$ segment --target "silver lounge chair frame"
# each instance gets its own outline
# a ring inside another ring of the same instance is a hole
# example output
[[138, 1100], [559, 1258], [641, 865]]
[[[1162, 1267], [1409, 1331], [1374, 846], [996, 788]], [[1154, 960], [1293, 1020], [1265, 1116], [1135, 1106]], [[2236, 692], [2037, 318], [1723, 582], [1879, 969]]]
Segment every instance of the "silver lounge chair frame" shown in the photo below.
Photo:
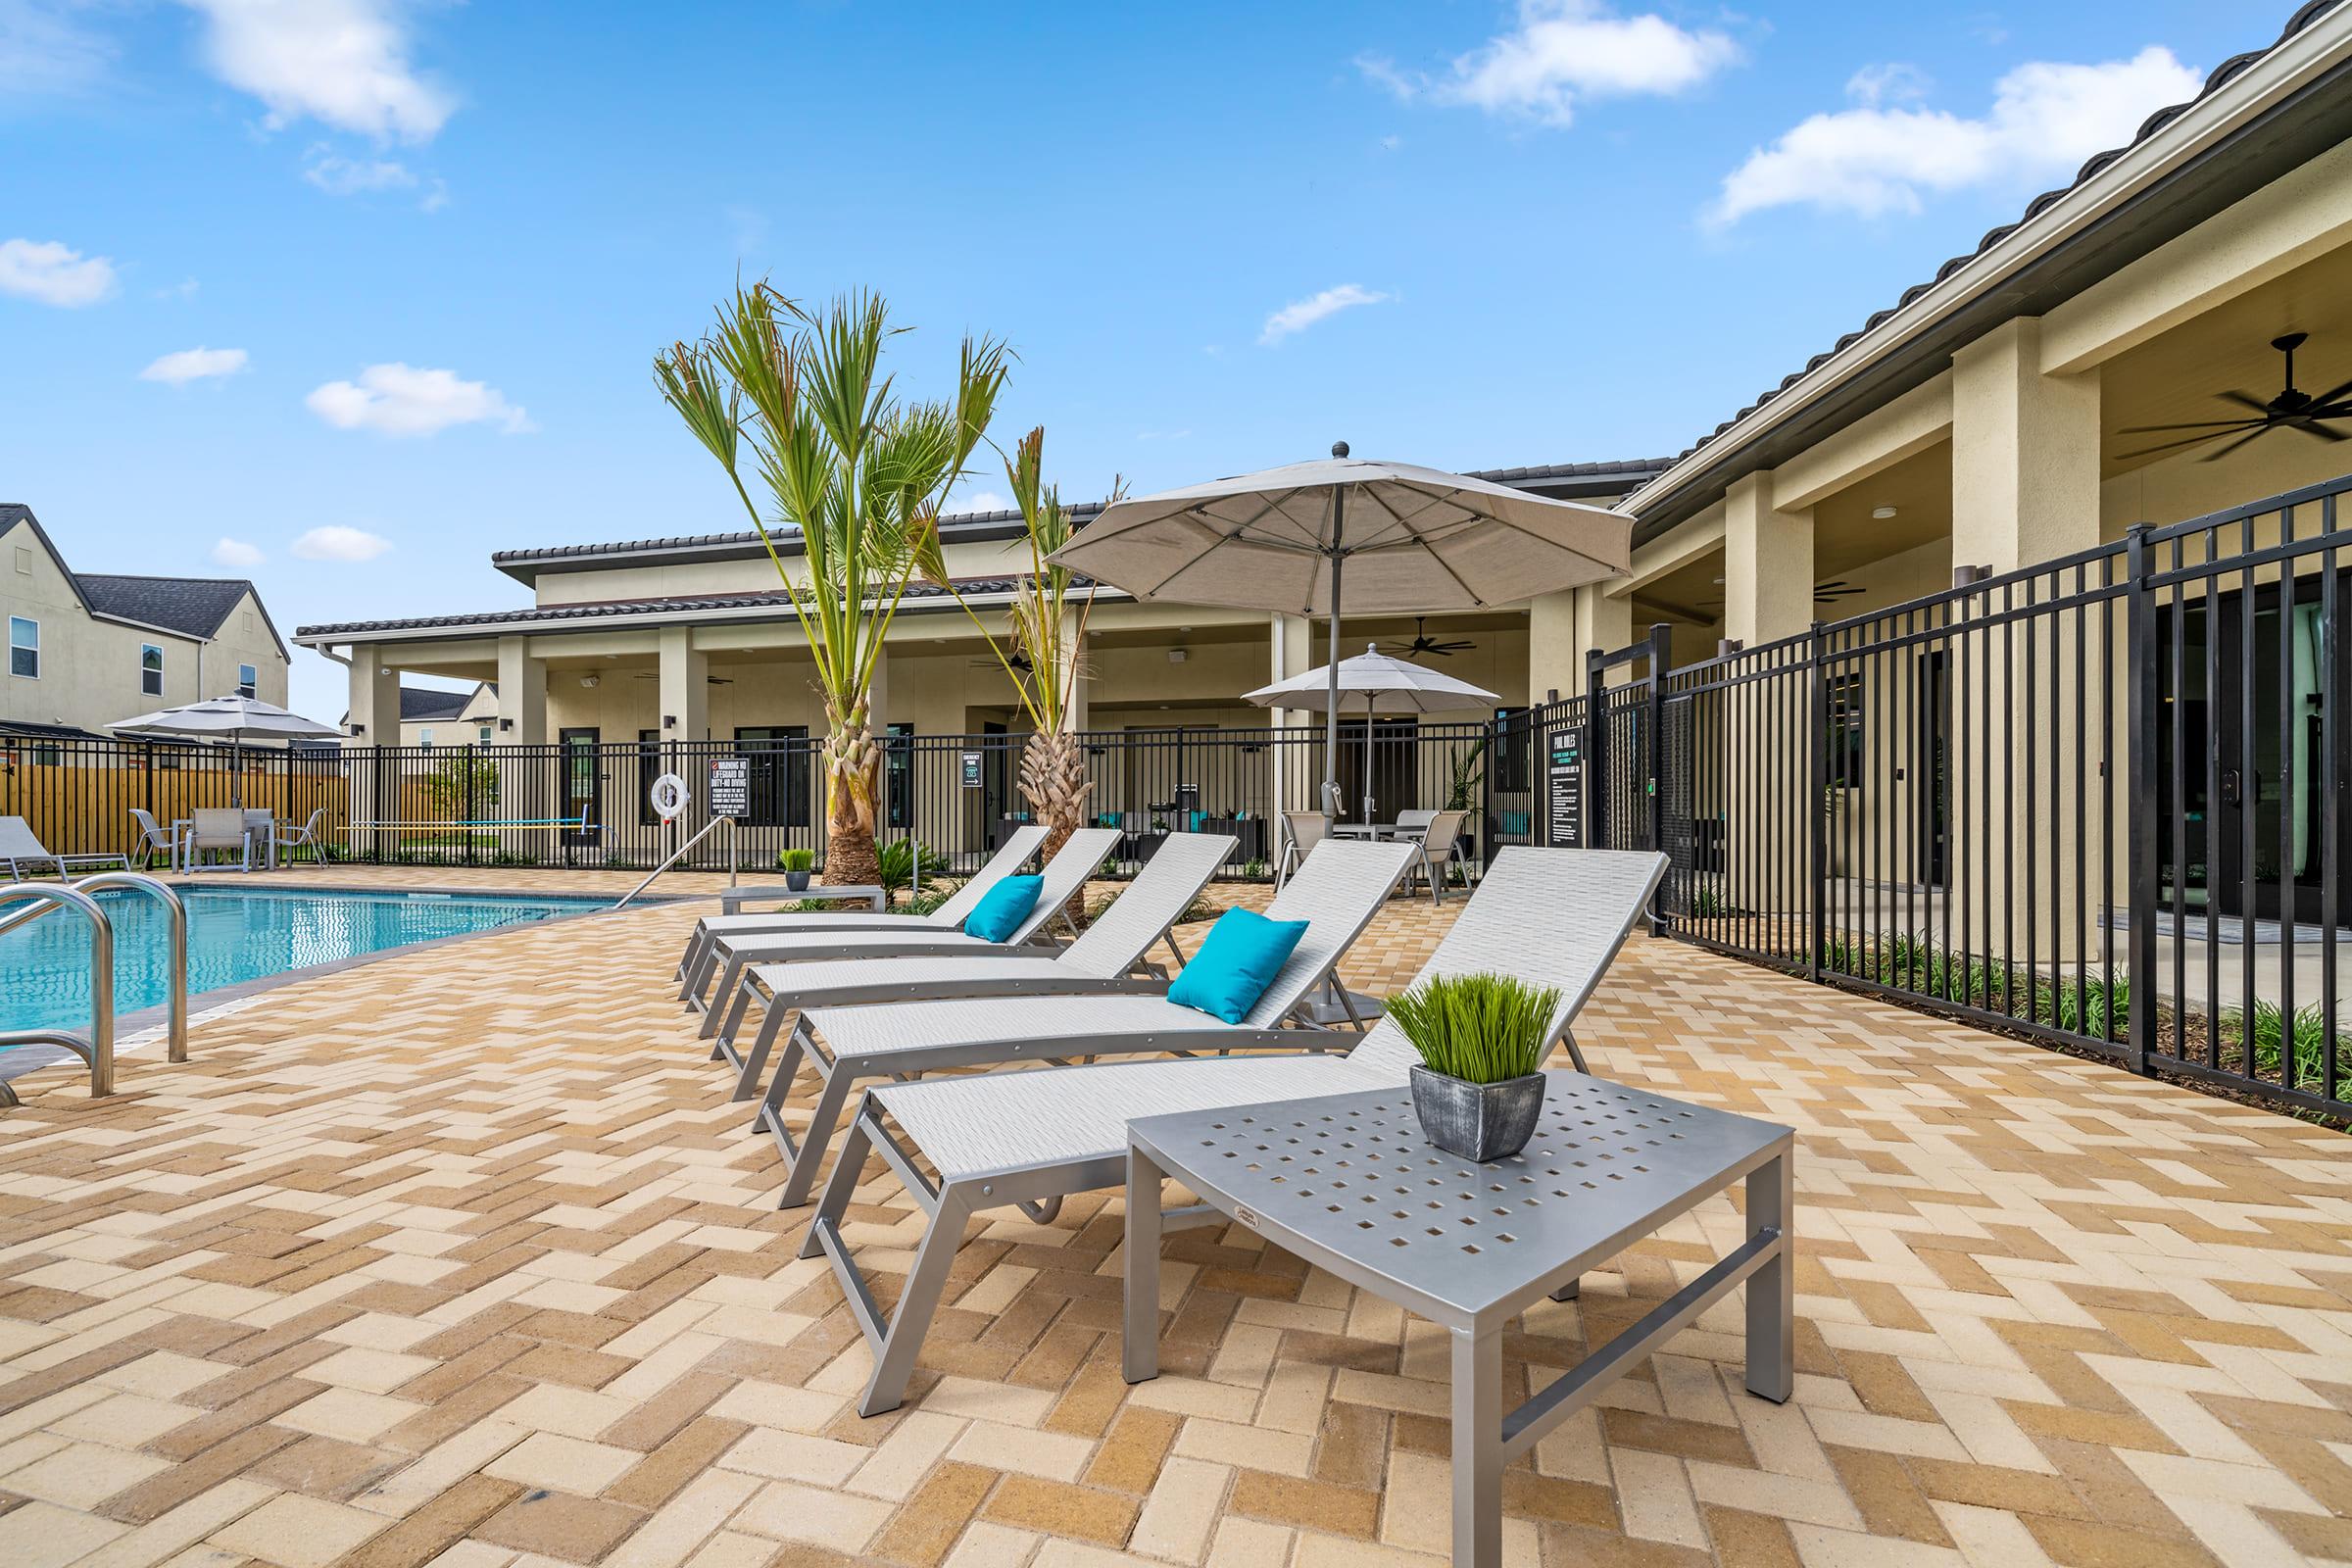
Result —
[[[1314, 993], [1381, 907], [1409, 852], [1402, 845], [1332, 844], [1318, 848], [1269, 911], [1274, 918], [1306, 919], [1310, 927], [1255, 1006], [1236, 1025], [1152, 995], [1066, 994], [1016, 999], [985, 998], [810, 1008], [800, 1012], [756, 1118], [784, 1155], [787, 1179], [778, 1207], [805, 1204], [831, 1136], [858, 1084], [877, 1079], [908, 1080], [933, 1071], [1111, 1055], [1222, 1053], [1238, 1050], [1324, 1050], [1354, 1036], [1282, 1028], [1286, 1020], [1302, 1016]], [[784, 1103], [804, 1060], [815, 1070], [822, 1087], [808, 1122], [797, 1142], [785, 1124]], [[747, 1058], [746, 1077], [755, 1081], [785, 1009], [771, 1006], [768, 1022]], [[1102, 988], [1164, 992], [1164, 981]], [[1185, 836], [1177, 835], [1153, 856], [1154, 865]]]
[[[923, 1339], [940, 1303], [969, 1217], [979, 1211], [1012, 1204], [1043, 1224], [1056, 1216], [1063, 1197], [1126, 1183], [1126, 1120], [1161, 1112], [1290, 1100], [1403, 1084], [1416, 1054], [1395, 1023], [1385, 1019], [1360, 1038], [1326, 1036], [1353, 1047], [1343, 1055], [1249, 1057], [1071, 1067], [869, 1088], [859, 1102], [802, 1249], [802, 1257], [827, 1256], [876, 1359], [858, 1409], [870, 1417], [902, 1403]], [[1643, 910], [1667, 864], [1661, 854], [1512, 848], [1503, 850], [1418, 978], [1492, 970], [1561, 988], [1549, 1029], [1584, 1071], [1570, 1027]], [[853, 1259], [841, 1230], [870, 1151], [895, 1174], [928, 1220], [896, 1306], [887, 1318]], [[1170, 1210], [1165, 1227], [1222, 1222], [1212, 1211]]]
[[711, 977], [713, 945], [720, 938], [822, 930], [889, 930], [956, 929], [995, 883], [1024, 866], [1050, 833], [1044, 825], [1027, 825], [1010, 834], [1004, 845], [937, 909], [921, 915], [882, 911], [786, 911], [710, 916], [699, 921], [688, 942], [678, 969], [681, 1002], [700, 996]]
[[50, 865], [62, 879], [72, 875], [75, 867], [116, 865], [127, 870], [130, 866], [127, 855], [117, 852], [55, 854], [42, 845], [23, 815], [0, 816], [0, 864], [7, 867], [10, 880], [24, 880], [25, 866]]
[[721, 975], [707, 1004], [690, 997], [689, 1005], [704, 1005], [701, 1037], [722, 1041], [721, 1054], [733, 1065], [742, 1065], [732, 1044], [754, 996], [747, 977], [753, 966], [833, 959], [945, 955], [1035, 957], [1053, 949], [1049, 925], [1057, 918], [1076, 937], [1065, 908], [1098, 870], [1117, 833], [1100, 828], [1074, 831], [1042, 870], [1042, 885], [1038, 902], [1019, 926], [1003, 942], [990, 942], [955, 928], [926, 928], [910, 931], [812, 930], [748, 938], [718, 938], [711, 948]]

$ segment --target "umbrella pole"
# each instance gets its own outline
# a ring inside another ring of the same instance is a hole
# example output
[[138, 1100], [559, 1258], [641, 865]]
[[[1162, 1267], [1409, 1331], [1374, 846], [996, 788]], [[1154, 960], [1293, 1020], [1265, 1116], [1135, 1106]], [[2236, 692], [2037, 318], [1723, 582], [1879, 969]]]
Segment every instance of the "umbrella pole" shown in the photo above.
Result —
[[1339, 675], [1341, 621], [1344, 521], [1346, 487], [1334, 485], [1332, 496], [1333, 513], [1329, 612], [1330, 628], [1327, 669], [1325, 765], [1321, 807], [1335, 823], [1341, 814], [1342, 802], [1336, 775], [1340, 713]]
[[1373, 778], [1374, 750], [1373, 741], [1373, 714], [1375, 694], [1368, 691], [1366, 697], [1364, 763], [1362, 807], [1362, 820], [1367, 826], [1374, 820]]

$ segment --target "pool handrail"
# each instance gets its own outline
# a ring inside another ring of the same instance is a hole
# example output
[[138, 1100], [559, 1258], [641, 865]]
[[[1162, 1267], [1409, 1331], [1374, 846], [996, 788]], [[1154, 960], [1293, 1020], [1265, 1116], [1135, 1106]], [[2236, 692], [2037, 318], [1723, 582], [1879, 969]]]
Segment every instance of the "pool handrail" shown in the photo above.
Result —
[[[114, 1094], [115, 1065], [114, 934], [111, 920], [93, 896], [64, 883], [14, 883], [0, 885], [0, 905], [26, 898], [77, 908], [91, 921], [90, 961], [91, 1026], [86, 1036], [65, 1028], [0, 1032], [0, 1051], [22, 1046], [52, 1045], [71, 1051], [88, 1063], [92, 1099]], [[0, 1090], [7, 1103], [16, 1103], [15, 1094], [0, 1080]]]
[[[182, 1064], [188, 1059], [188, 918], [184, 901], [171, 885], [146, 873], [124, 870], [105, 871], [73, 880], [72, 886], [88, 893], [117, 887], [145, 893], [165, 904], [169, 921], [169, 963], [167, 1007], [168, 1061]], [[37, 903], [0, 918], [0, 934], [51, 912], [62, 906], [52, 903]]]

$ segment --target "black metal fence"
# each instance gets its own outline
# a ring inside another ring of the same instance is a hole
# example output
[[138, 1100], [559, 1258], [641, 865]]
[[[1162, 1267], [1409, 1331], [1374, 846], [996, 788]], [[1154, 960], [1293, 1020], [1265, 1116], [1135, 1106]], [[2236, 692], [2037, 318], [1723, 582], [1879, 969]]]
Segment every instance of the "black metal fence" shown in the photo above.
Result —
[[[1508, 843], [1661, 849], [1671, 864], [1652, 915], [1662, 933], [1816, 979], [1933, 1008], [2293, 1108], [2351, 1117], [2352, 1041], [2341, 1026], [2352, 733], [2338, 712], [2351, 688], [2352, 539], [2338, 529], [2346, 478], [2160, 529], [1676, 668], [1662, 627], [1630, 648], [1592, 656], [1581, 694], [1468, 725], [1348, 720], [1336, 760], [1346, 817], [1465, 808], [1474, 860]], [[714, 760], [743, 760], [750, 803], [734, 842], [715, 834], [696, 863], [769, 866], [782, 849], [825, 850], [821, 757], [809, 741], [351, 749], [328, 755], [0, 739], [0, 805], [61, 852], [127, 848], [134, 806], [163, 820], [236, 798], [297, 821], [319, 809], [338, 853], [364, 861], [652, 867], [703, 821], [662, 822], [647, 799], [655, 779], [673, 771], [698, 786]], [[1170, 830], [1233, 833], [1228, 877], [1265, 877], [1280, 855], [1282, 812], [1315, 808], [1324, 736], [1316, 726], [1241, 730], [1169, 727], [1086, 733], [1092, 819], [1122, 832], [1113, 859], [1132, 867]], [[1022, 734], [889, 736], [879, 805], [882, 837], [921, 841], [927, 863], [970, 868], [1027, 817], [1017, 782]]]

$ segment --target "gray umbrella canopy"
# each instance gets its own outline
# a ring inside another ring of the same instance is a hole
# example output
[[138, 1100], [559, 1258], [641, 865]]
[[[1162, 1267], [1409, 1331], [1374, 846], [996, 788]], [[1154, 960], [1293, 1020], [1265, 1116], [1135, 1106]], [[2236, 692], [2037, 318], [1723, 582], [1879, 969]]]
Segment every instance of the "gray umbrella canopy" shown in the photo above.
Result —
[[1368, 646], [1365, 654], [1341, 661], [1337, 666], [1312, 669], [1247, 694], [1246, 700], [1258, 706], [1326, 710], [1335, 691], [1340, 706], [1361, 700], [1365, 719], [1363, 822], [1372, 821], [1372, 717], [1375, 706], [1417, 712], [1445, 711], [1491, 705], [1500, 700], [1497, 694], [1412, 663], [1385, 656]]
[[[1294, 465], [1114, 503], [1050, 559], [1141, 598], [1329, 617], [1333, 650], [1338, 650], [1341, 612], [1423, 613], [1509, 605], [1585, 583], [1630, 574], [1632, 517], [1620, 513], [1547, 498], [1472, 477], [1409, 465], [1351, 460], [1343, 442], [1332, 459]], [[1339, 662], [1327, 669], [1324, 808], [1336, 815], [1336, 761]]]
[[[341, 737], [339, 730], [270, 704], [242, 696], [226, 696], [168, 709], [113, 723], [106, 727], [120, 734], [189, 739], [222, 739], [239, 746], [250, 740], [286, 740]], [[232, 804], [241, 805], [241, 775], [232, 774]]]

